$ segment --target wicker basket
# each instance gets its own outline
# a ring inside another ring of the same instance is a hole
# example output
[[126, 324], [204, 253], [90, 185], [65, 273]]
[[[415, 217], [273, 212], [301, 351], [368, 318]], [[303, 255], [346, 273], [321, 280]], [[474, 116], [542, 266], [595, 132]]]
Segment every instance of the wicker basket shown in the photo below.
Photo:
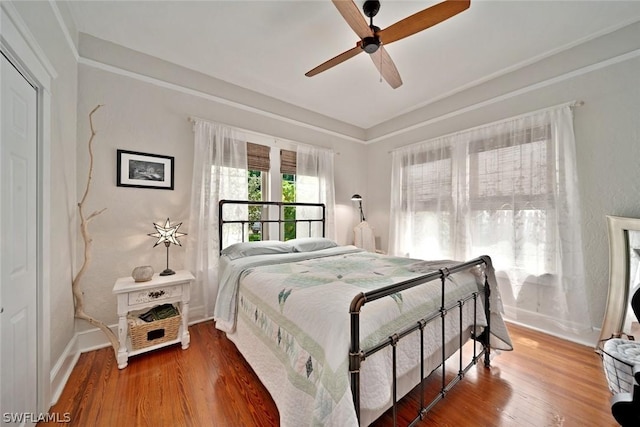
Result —
[[600, 350], [603, 357], [603, 366], [610, 390], [613, 394], [622, 393], [631, 393], [633, 388], [633, 369], [635, 365], [640, 363], [640, 342], [618, 338], [614, 338], [604, 342], [604, 346]]
[[[131, 313], [128, 317], [129, 334], [131, 339], [132, 349], [136, 350], [163, 343], [173, 340], [177, 338], [181, 322], [181, 314], [175, 316], [150, 322], [141, 323], [135, 322], [139, 313]], [[177, 306], [176, 309], [179, 313]]]

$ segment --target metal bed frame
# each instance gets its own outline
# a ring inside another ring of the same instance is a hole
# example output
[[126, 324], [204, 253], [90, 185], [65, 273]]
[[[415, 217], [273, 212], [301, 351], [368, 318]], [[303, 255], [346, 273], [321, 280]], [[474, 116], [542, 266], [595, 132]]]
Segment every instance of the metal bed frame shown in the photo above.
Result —
[[[449, 302], [445, 301], [445, 285], [449, 275], [483, 265], [490, 268], [492, 262], [487, 255], [479, 258], [445, 268], [402, 282], [357, 295], [352, 301], [349, 308], [350, 318], [350, 341], [349, 368], [352, 394], [357, 417], [360, 421], [360, 366], [366, 358], [387, 347], [392, 346], [392, 402], [393, 426], [397, 426], [397, 359], [396, 350], [399, 340], [416, 331], [420, 330], [420, 384], [420, 407], [415, 418], [408, 425], [413, 427], [446, 395], [484, 355], [484, 366], [490, 367], [490, 289], [486, 272], [484, 276], [484, 288], [457, 300]], [[436, 280], [441, 280], [441, 301], [440, 308], [427, 314], [414, 324], [365, 349], [360, 348], [360, 313], [363, 305], [385, 297]], [[323, 203], [298, 203], [263, 201], [229, 200], [220, 200], [219, 205], [219, 234], [220, 250], [222, 250], [222, 234], [224, 224], [243, 224], [242, 241], [245, 241], [244, 225], [256, 222], [263, 224], [277, 223], [280, 237], [285, 223], [307, 223], [311, 233], [311, 225], [318, 222], [322, 224], [322, 238], [326, 231], [326, 209]], [[442, 367], [442, 380], [439, 392], [430, 402], [425, 402], [425, 365], [424, 342], [425, 326], [441, 318], [441, 364], [432, 371]], [[459, 315], [458, 346], [458, 373], [447, 383], [445, 371], [447, 361], [445, 327], [446, 316], [456, 309]], [[278, 206], [278, 218], [256, 220], [242, 219], [224, 220], [224, 205], [233, 205], [254, 206]], [[480, 352], [473, 344], [473, 354], [466, 366], [463, 361], [462, 347], [465, 343], [463, 339], [463, 306], [471, 301], [473, 305], [473, 325], [471, 338], [482, 345]], [[283, 218], [284, 207], [299, 207], [321, 207], [321, 218], [288, 220]], [[478, 301], [481, 296], [487, 325], [481, 334], [476, 336]]]
[[[445, 299], [445, 291], [446, 279], [452, 274], [482, 265], [491, 266], [489, 257], [482, 257], [446, 268], [409, 280], [357, 295], [352, 301], [350, 307], [351, 324], [350, 331], [351, 340], [350, 344], [349, 365], [352, 393], [357, 416], [360, 420], [360, 367], [363, 360], [388, 346], [392, 346], [392, 397], [393, 425], [397, 426], [397, 359], [396, 350], [399, 340], [418, 330], [420, 331], [420, 407], [416, 416], [408, 425], [413, 426], [419, 421], [463, 378], [466, 373], [483, 355], [485, 367], [490, 367], [490, 348], [489, 344], [490, 328], [490, 289], [486, 273], [485, 272], [483, 290], [474, 292], [458, 300], [447, 303]], [[386, 339], [366, 349], [361, 349], [359, 336], [360, 310], [367, 303], [435, 280], [441, 280], [441, 303], [439, 309], [426, 315], [413, 325], [393, 334]], [[441, 318], [441, 353], [442, 381], [439, 393], [429, 402], [425, 404], [424, 371], [425, 366], [424, 337], [426, 325], [437, 320]], [[459, 315], [458, 374], [447, 383], [445, 373], [447, 357], [446, 350], [445, 318], [456, 307]], [[463, 314], [462, 307], [469, 301], [473, 302], [474, 319], [471, 337], [483, 345], [479, 352], [474, 344], [473, 349], [473, 358], [463, 367]], [[480, 335], [474, 336], [477, 326], [477, 304], [479, 295], [484, 294], [484, 309], [487, 325]]]
[[[251, 223], [260, 223], [263, 230], [265, 224], [278, 224], [278, 241], [283, 234], [283, 226], [288, 223], [304, 223], [308, 224], [310, 236], [313, 223], [322, 223], [322, 237], [325, 237], [326, 229], [326, 206], [320, 203], [284, 202], [268, 201], [229, 200], [219, 200], [218, 214], [219, 222], [219, 250], [222, 251], [223, 239], [223, 226], [226, 224], [242, 224], [242, 241], [245, 242], [245, 229], [244, 225]], [[261, 207], [268, 206], [278, 207], [278, 217], [275, 219], [262, 219], [258, 220], [240, 219], [224, 220], [224, 205], [236, 205], [257, 206]], [[284, 207], [316, 207], [321, 209], [321, 214], [319, 218], [303, 219], [284, 219]]]

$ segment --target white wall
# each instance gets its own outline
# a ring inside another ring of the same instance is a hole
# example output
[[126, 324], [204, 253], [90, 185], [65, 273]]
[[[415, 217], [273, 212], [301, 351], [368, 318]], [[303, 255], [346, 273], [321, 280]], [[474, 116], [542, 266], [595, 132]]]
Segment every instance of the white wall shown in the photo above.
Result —
[[[154, 231], [152, 223], [171, 217], [172, 222], [184, 222], [179, 231], [190, 232], [189, 217], [194, 137], [188, 117], [198, 117], [289, 140], [329, 148], [338, 153], [335, 158], [335, 176], [338, 241], [343, 244], [352, 243], [352, 229], [358, 218], [350, 197], [366, 185], [364, 169], [354, 168], [365, 149], [364, 144], [346, 141], [335, 136], [226, 104], [209, 95], [205, 87], [187, 90], [182, 86], [168, 85], [166, 74], [161, 81], [143, 74], [153, 73], [151, 67], [145, 67], [143, 56], [141, 62], [134, 72], [111, 68], [95, 61], [80, 61], [78, 86], [78, 128], [77, 141], [78, 176], [76, 184], [79, 198], [86, 182], [88, 156], [86, 142], [90, 134], [88, 114], [97, 104], [104, 104], [93, 117], [97, 134], [94, 141], [95, 164], [92, 187], [86, 209], [87, 213], [104, 208], [108, 209], [90, 223], [90, 232], [93, 239], [92, 262], [83, 280], [87, 312], [110, 324], [116, 323], [116, 302], [111, 288], [118, 277], [128, 276], [136, 265], [152, 265], [156, 271], [161, 271], [166, 263], [164, 247], [151, 248], [156, 241], [146, 235]], [[116, 187], [116, 152], [117, 148], [175, 157], [175, 191]], [[170, 266], [174, 269], [184, 268], [185, 247], [171, 246], [170, 251]], [[164, 62], [177, 76], [182, 78], [192, 72]], [[199, 315], [202, 302], [192, 301], [192, 319]], [[80, 329], [88, 329], [87, 325], [78, 323]], [[93, 51], [86, 56], [98, 57]]]
[[389, 152], [395, 148], [573, 100], [583, 101], [585, 105], [574, 110], [574, 123], [577, 147], [577, 161], [582, 212], [582, 224], [588, 296], [593, 326], [599, 328], [603, 317], [608, 287], [608, 245], [605, 215], [640, 217], [640, 28], [640, 23], [628, 27], [489, 82], [428, 106], [403, 118], [403, 123], [396, 122], [383, 124], [370, 131], [369, 138], [415, 125], [415, 130], [399, 133], [367, 147], [367, 182], [368, 218], [380, 235], [384, 249], [388, 242], [391, 164]]

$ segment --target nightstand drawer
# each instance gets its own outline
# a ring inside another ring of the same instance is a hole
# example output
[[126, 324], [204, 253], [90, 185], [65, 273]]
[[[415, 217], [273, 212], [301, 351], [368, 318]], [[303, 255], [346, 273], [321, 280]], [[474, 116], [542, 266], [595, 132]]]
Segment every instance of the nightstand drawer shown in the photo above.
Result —
[[165, 287], [160, 287], [149, 290], [129, 292], [128, 301], [129, 305], [132, 305], [146, 303], [152, 301], [162, 301], [171, 298], [180, 297], [182, 293], [182, 286], [169, 286]]

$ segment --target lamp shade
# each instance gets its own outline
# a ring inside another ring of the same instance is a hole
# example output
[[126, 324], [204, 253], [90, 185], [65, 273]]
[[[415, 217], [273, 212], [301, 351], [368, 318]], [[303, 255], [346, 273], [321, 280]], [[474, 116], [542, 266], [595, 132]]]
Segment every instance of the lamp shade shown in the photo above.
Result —
[[360, 218], [361, 222], [366, 220], [365, 219], [362, 207], [362, 197], [358, 194], [354, 194], [351, 198], [352, 201], [356, 201], [359, 202], [359, 203]]
[[182, 233], [177, 231], [182, 224], [182, 223], [171, 225], [168, 217], [164, 226], [164, 227], [156, 223], [153, 224], [156, 230], [156, 233], [147, 234], [148, 236], [158, 238], [157, 242], [155, 243], [154, 247], [162, 243], [163, 243], [167, 246], [172, 243], [181, 246], [180, 241], [176, 238], [188, 235], [186, 233]]
[[182, 246], [178, 238], [179, 237], [186, 236], [186, 233], [177, 232], [182, 223], [171, 225], [168, 217], [164, 226], [154, 223], [154, 226], [157, 232], [148, 234], [148, 236], [153, 237], [158, 239], [153, 247], [156, 247], [163, 242], [166, 248], [167, 268], [159, 274], [162, 276], [174, 275], [176, 272], [169, 268], [169, 248], [171, 244]]

